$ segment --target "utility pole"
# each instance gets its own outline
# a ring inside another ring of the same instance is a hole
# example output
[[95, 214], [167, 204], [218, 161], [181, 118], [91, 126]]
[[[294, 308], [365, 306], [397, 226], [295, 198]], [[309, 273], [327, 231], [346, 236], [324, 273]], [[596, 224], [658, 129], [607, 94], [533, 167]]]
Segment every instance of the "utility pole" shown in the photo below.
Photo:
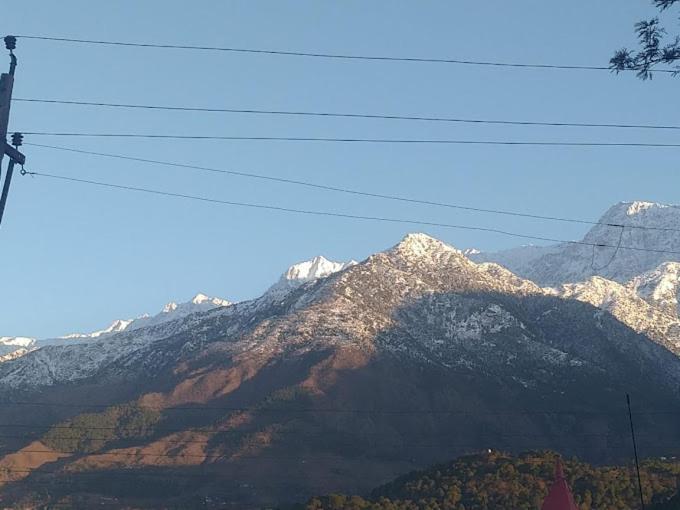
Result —
[[12, 145], [7, 143], [7, 134], [15, 72], [17, 64], [17, 59], [13, 51], [16, 47], [16, 37], [12, 36], [6, 36], [4, 40], [6, 48], [9, 52], [10, 56], [10, 64], [9, 73], [2, 73], [0, 76], [0, 150], [0, 181], [2, 177], [2, 159], [5, 154], [10, 158], [10, 160], [7, 172], [0, 196], [0, 224], [1, 224], [13, 174], [14, 167], [17, 163], [23, 166], [25, 162], [25, 156], [17, 149], [22, 143], [22, 136], [19, 132], [12, 135]]

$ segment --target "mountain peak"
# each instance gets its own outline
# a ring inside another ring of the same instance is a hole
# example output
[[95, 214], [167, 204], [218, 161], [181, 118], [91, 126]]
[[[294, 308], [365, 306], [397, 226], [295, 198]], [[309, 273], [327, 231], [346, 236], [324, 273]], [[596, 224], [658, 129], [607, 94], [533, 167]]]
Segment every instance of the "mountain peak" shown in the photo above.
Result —
[[680, 210], [674, 210], [673, 206], [654, 202], [642, 201], [626, 201], [617, 203], [608, 209], [600, 219], [600, 223], [625, 224], [632, 224], [634, 225], [648, 223], [662, 223], [667, 219], [680, 217]]
[[632, 216], [638, 214], [642, 211], [654, 208], [667, 208], [667, 205], [652, 202], [642, 201], [627, 202], [629, 203], [624, 202], [623, 205], [628, 205], [626, 212], [627, 216]]
[[438, 253], [453, 253], [463, 255], [463, 252], [435, 238], [423, 233], [408, 233], [392, 250], [408, 258], [417, 258]]
[[336, 262], [319, 255], [309, 260], [298, 263], [291, 266], [283, 273], [278, 282], [271, 286], [265, 295], [278, 298], [286, 294], [293, 289], [307, 282], [315, 280], [319, 278], [323, 278], [357, 264], [356, 260], [351, 260], [347, 262]]
[[656, 269], [665, 262], [680, 262], [680, 237], [670, 234], [680, 223], [680, 206], [638, 200], [617, 203], [609, 208], [583, 237], [584, 243], [566, 243], [527, 250], [510, 250], [503, 252], [472, 256], [477, 261], [494, 261], [504, 265], [518, 275], [531, 280], [543, 286], [554, 286], [569, 282], [581, 282], [596, 274], [623, 284], [635, 277]]
[[216, 297], [210, 297], [202, 293], [197, 293], [191, 301], [192, 304], [196, 305], [200, 305], [206, 303], [210, 303], [217, 306], [227, 306], [232, 303], [227, 300]]
[[289, 267], [287, 271], [283, 274], [282, 278], [286, 280], [309, 281], [317, 278], [324, 277], [357, 263], [353, 259], [348, 262], [336, 262], [329, 260], [324, 257], [319, 255], [307, 261], [300, 262]]
[[190, 301], [194, 304], [199, 304], [210, 300], [210, 298], [206, 295], [202, 293], [199, 293], [195, 295], [195, 297]]
[[212, 307], [213, 305], [217, 307], [226, 306], [230, 305], [232, 303], [227, 300], [216, 297], [210, 297], [202, 293], [197, 293], [190, 301], [179, 303], [173, 301], [166, 304], [160, 312], [165, 314], [175, 312], [179, 310], [188, 310], [197, 307], [206, 307], [204, 306]]
[[174, 311], [178, 308], [178, 304], [175, 302], [170, 302], [163, 306], [162, 313], [169, 313]]

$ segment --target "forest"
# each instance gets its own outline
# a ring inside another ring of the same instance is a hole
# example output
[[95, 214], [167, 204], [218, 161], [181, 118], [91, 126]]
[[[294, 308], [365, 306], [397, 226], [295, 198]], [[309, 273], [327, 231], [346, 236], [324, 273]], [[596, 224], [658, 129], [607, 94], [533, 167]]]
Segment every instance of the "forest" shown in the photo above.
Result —
[[[448, 463], [437, 465], [425, 470], [412, 472], [376, 489], [369, 496], [333, 494], [313, 498], [297, 509], [302, 510], [490, 510], [497, 509], [538, 510], [552, 483], [557, 453], [550, 451], [528, 452], [515, 456], [495, 450], [482, 454], [465, 456]], [[580, 510], [627, 510], [640, 507], [640, 499], [634, 464], [597, 467], [574, 458], [563, 459], [564, 472]], [[680, 496], [676, 496], [680, 474], [680, 462], [676, 459], [647, 459], [641, 463], [642, 490], [647, 510], [680, 510]]]

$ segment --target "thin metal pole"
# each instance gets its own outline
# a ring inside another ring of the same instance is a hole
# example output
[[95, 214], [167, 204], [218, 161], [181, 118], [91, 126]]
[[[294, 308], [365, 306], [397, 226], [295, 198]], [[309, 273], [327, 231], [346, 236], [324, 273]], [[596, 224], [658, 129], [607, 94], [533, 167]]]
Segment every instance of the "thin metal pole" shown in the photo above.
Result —
[[638, 454], [634, 427], [632, 415], [631, 406], [630, 395], [626, 394], [627, 403], [631, 434], [634, 452], [635, 463], [636, 467], [641, 509], [645, 510], [645, 506], [644, 501], [642, 488], [640, 471]]

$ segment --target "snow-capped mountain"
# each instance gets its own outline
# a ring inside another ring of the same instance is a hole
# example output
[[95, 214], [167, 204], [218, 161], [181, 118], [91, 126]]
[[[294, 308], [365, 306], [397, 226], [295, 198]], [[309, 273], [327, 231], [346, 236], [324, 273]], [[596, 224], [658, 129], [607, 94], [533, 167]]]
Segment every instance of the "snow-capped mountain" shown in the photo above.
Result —
[[[43, 426], [6, 442], [0, 468], [39, 470], [50, 482], [77, 470], [109, 487], [112, 472], [189, 474], [198, 466], [214, 468], [215, 478], [208, 477], [191, 490], [199, 497], [216, 489], [234, 494], [233, 507], [267, 507], [272, 491], [244, 490], [238, 479], [244, 471], [252, 474], [247, 483], [264, 484], [271, 479], [270, 457], [277, 458], [277, 482], [286, 482], [275, 498], [279, 503], [291, 497], [290, 485], [297, 496], [345, 488], [315, 479], [322, 465], [332, 465], [356, 491], [416, 467], [481, 448], [520, 449], [553, 448], [603, 462], [617, 459], [628, 440], [621, 397], [629, 392], [636, 403], [636, 422], [645, 431], [645, 454], [680, 455], [680, 435], [675, 414], [654, 412], [680, 406], [680, 319], [678, 312], [680, 261], [672, 254], [621, 249], [617, 251], [572, 244], [544, 247], [523, 247], [497, 254], [462, 251], [424, 234], [409, 234], [396, 245], [361, 262], [333, 262], [321, 257], [291, 266], [261, 298], [234, 304], [199, 294], [188, 303], [169, 303], [158, 315], [117, 322], [99, 332], [41, 341], [25, 338], [0, 338], [0, 419], [7, 423], [39, 423]], [[668, 206], [637, 202], [614, 205], [584, 237], [588, 242], [680, 251], [678, 209]], [[111, 433], [96, 441], [76, 431], [93, 423]], [[11, 404], [15, 400], [57, 403], [51, 412]], [[146, 479], [143, 489], [156, 497], [166, 497], [168, 488]], [[83, 402], [97, 402], [97, 408], [81, 416]], [[37, 458], [36, 447], [60, 453]], [[129, 434], [130, 424], [143, 425], [143, 432]], [[633, 225], [659, 227], [667, 230], [634, 229]]]
[[[160, 313], [153, 316], [143, 315], [135, 319], [116, 320], [107, 328], [86, 334], [76, 333], [57, 338], [37, 339], [21, 337], [0, 337], [0, 363], [16, 359], [40, 348], [55, 347], [42, 350], [25, 362], [31, 367], [21, 367], [6, 380], [13, 386], [28, 385], [47, 385], [59, 382], [76, 380], [89, 375], [103, 365], [128, 355], [132, 352], [182, 326], [182, 320], [192, 315], [234, 305], [227, 300], [199, 293], [192, 300], [182, 303], [171, 302], [165, 305]], [[333, 262], [319, 256], [310, 260], [294, 264], [285, 271], [278, 282], [265, 294], [261, 302], [284, 298], [287, 293], [304, 284], [340, 271], [355, 264], [354, 260], [347, 262]], [[166, 324], [170, 325], [166, 328], [158, 328]]]
[[[7, 443], [11, 455], [0, 456], [0, 467], [38, 469], [47, 482], [80, 472], [108, 488], [119, 471], [144, 478], [143, 491], [165, 498], [169, 487], [143, 477], [146, 472], [171, 476], [194, 473], [198, 467], [213, 472], [182, 492], [204, 495], [216, 490], [234, 495], [233, 507], [263, 507], [272, 493], [281, 501], [303, 495], [355, 484], [359, 488], [450, 456], [482, 448], [522, 449], [551, 447], [602, 461], [617, 458], [628, 439], [622, 397], [629, 392], [637, 406], [636, 424], [655, 433], [645, 435], [645, 453], [675, 454], [667, 445], [680, 444], [676, 415], [650, 412], [680, 405], [680, 357], [671, 352], [672, 319], [624, 285], [598, 277], [577, 286], [543, 288], [495, 263], [475, 263], [459, 250], [424, 234], [410, 234], [395, 246], [341, 270], [295, 286], [275, 300], [266, 294], [258, 299], [191, 314], [174, 321], [126, 330], [77, 345], [45, 347], [0, 365], [0, 416], [8, 423], [34, 419], [52, 430]], [[254, 488], [271, 481], [271, 459], [276, 458], [276, 480], [282, 491], [239, 490], [243, 471]], [[11, 405], [17, 393], [26, 401], [59, 403], [53, 414]], [[341, 486], [315, 477], [327, 465], [340, 474]], [[83, 399], [106, 407], [80, 415]], [[108, 434], [92, 439], [87, 426], [93, 423]], [[62, 453], [35, 458], [36, 447]], [[131, 424], [142, 428], [130, 435]]]
[[124, 331], [130, 331], [157, 325], [181, 319], [195, 313], [208, 311], [218, 307], [222, 307], [232, 305], [229, 301], [219, 298], [212, 298], [200, 293], [190, 301], [183, 303], [170, 302], [164, 306], [160, 313], [153, 316], [143, 315], [135, 319], [121, 320], [115, 320], [106, 328], [89, 333], [74, 333], [59, 337], [39, 339], [24, 337], [0, 337], [0, 362], [12, 360], [42, 347], [51, 346], [64, 346], [75, 345], [109, 337]]
[[307, 282], [322, 278], [343, 270], [357, 263], [354, 259], [347, 262], [337, 262], [331, 261], [322, 256], [317, 256], [312, 259], [295, 264], [287, 269], [276, 283], [270, 287], [266, 293], [270, 298], [279, 299], [292, 290]]
[[0, 362], [5, 360], [4, 359], [6, 355], [8, 359], [14, 359], [9, 357], [10, 354], [19, 351], [26, 352], [34, 347], [36, 339], [24, 337], [4, 337], [0, 337]]
[[[478, 261], [492, 261], [503, 265], [518, 275], [545, 286], [551, 286], [584, 281], [593, 276], [601, 276], [620, 283], [624, 283], [646, 272], [653, 271], [666, 261], [680, 262], [680, 208], [675, 206], [639, 201], [619, 203], [609, 209], [582, 239], [591, 245], [570, 244], [542, 247], [525, 247], [493, 253], [482, 253], [471, 256]], [[593, 246], [601, 244], [611, 247]], [[620, 245], [621, 249], [611, 248]]]
[[125, 329], [132, 330], [143, 328], [181, 319], [195, 313], [204, 312], [217, 308], [230, 306], [232, 303], [224, 299], [215, 297], [209, 297], [199, 292], [192, 300], [182, 303], [170, 302], [165, 305], [159, 314], [152, 316], [142, 316], [131, 321]]
[[[293, 308], [305, 309], [318, 298], [321, 290], [332, 283], [320, 287], [314, 284], [338, 275], [340, 281], [375, 267], [381, 268], [380, 260], [387, 258], [399, 272], [383, 274], [381, 278], [370, 277], [372, 284], [367, 292], [357, 296], [354, 290], [347, 289], [353, 302], [369, 304], [379, 308], [396, 307], [410, 295], [434, 293], [446, 282], [459, 292], [489, 292], [509, 296], [561, 297], [594, 305], [593, 317], [599, 317], [599, 310], [605, 310], [635, 331], [644, 334], [670, 351], [680, 354], [680, 323], [677, 317], [667, 314], [637, 296], [632, 288], [598, 277], [576, 284], [568, 284], [558, 288], [542, 288], [495, 263], [474, 263], [462, 252], [424, 234], [409, 234], [393, 249], [371, 256], [365, 264], [332, 262], [320, 257], [291, 266], [276, 284], [259, 299], [236, 306], [220, 299], [199, 294], [192, 301], [180, 304], [170, 303], [157, 315], [120, 323], [124, 327], [117, 331], [115, 327], [90, 335], [71, 335], [67, 338], [31, 344], [27, 339], [15, 341], [30, 354], [7, 365], [0, 372], [0, 383], [13, 387], [54, 385], [64, 381], [74, 381], [88, 377], [126, 357], [141, 356], [146, 348], [161, 339], [189, 332], [209, 317], [222, 317], [206, 313], [218, 309], [235, 314], [250, 324], [254, 319], [249, 316], [265, 313], [270, 304], [284, 305], [294, 299]], [[503, 309], [495, 305], [465, 317], [453, 327], [454, 336], [479, 340], [512, 326], [525, 327], [515, 319], [511, 319]], [[371, 343], [374, 332], [391, 324], [393, 318], [369, 319], [373, 326], [366, 331], [352, 330], [343, 335], [356, 341], [367, 334], [366, 342]], [[346, 306], [345, 300], [334, 299], [329, 313], [336, 315]], [[346, 314], [354, 325], [364, 312], [362, 307]], [[403, 276], [418, 274], [411, 284], [404, 283]], [[266, 328], [267, 336], [260, 341], [269, 344], [272, 331]], [[461, 358], [456, 363], [471, 365], [472, 361]], [[322, 344], [334, 343], [328, 338], [324, 338]], [[427, 348], [440, 349], [436, 343]], [[38, 347], [44, 347], [35, 352], [29, 351]], [[291, 339], [286, 333], [282, 338]]]

